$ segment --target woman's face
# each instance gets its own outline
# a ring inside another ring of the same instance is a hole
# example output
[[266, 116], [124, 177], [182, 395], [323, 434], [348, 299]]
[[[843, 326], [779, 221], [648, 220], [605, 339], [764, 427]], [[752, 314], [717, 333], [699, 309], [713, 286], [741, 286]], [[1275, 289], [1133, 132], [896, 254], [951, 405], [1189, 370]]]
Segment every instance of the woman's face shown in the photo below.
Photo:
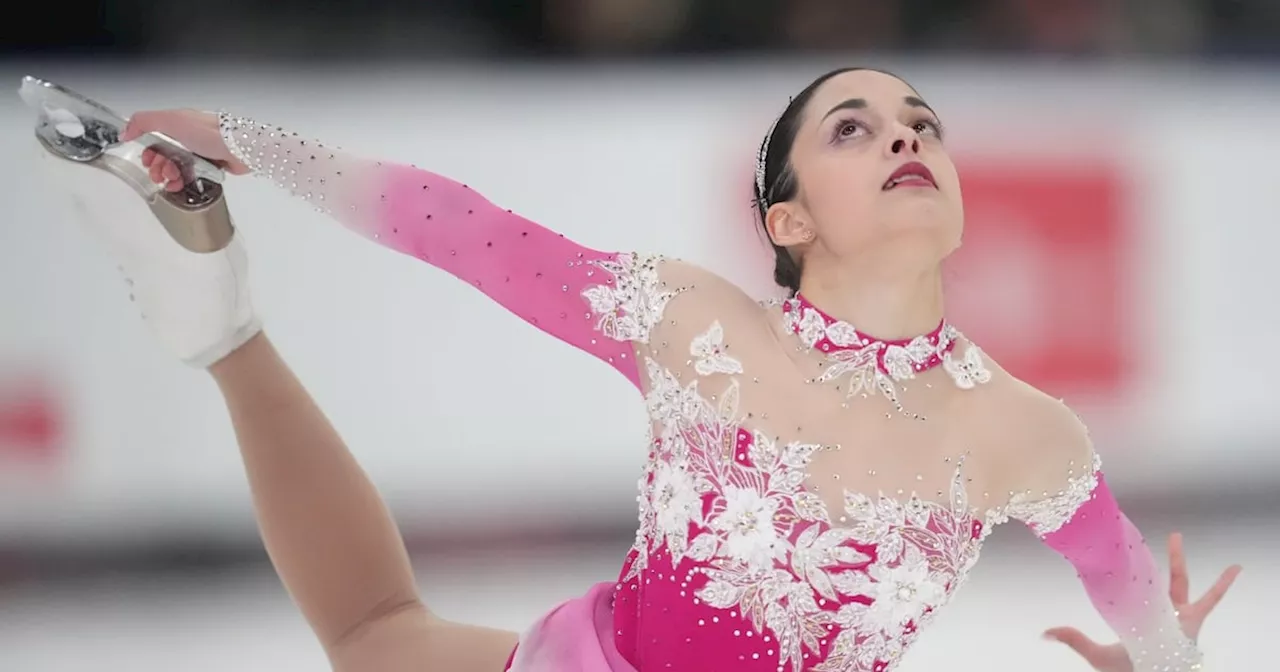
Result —
[[812, 244], [837, 259], [864, 256], [868, 253], [893, 250], [892, 257], [929, 255], [921, 261], [936, 263], [959, 247], [963, 224], [962, 198], [957, 172], [943, 145], [942, 130], [937, 116], [910, 86], [889, 74], [866, 70], [842, 73], [822, 84], [805, 108], [790, 157], [799, 185], [799, 197], [792, 202], [776, 204], [768, 215], [769, 231], [779, 245]]

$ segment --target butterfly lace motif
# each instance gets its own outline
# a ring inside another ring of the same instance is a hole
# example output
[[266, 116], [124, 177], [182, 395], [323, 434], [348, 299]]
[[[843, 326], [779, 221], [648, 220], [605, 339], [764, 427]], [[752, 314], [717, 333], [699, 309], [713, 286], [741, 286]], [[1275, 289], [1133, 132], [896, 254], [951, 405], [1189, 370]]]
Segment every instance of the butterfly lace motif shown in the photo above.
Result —
[[724, 331], [719, 321], [714, 321], [708, 331], [695, 337], [691, 342], [690, 353], [694, 358], [694, 369], [700, 376], [707, 376], [716, 374], [733, 375], [743, 373], [743, 366], [739, 361], [729, 356], [724, 341]]
[[991, 379], [991, 373], [986, 367], [984, 358], [979, 347], [971, 344], [966, 349], [963, 355], [957, 358], [948, 352], [943, 358], [943, 368], [951, 377], [957, 386], [962, 389], [971, 389], [977, 385], [988, 383]]

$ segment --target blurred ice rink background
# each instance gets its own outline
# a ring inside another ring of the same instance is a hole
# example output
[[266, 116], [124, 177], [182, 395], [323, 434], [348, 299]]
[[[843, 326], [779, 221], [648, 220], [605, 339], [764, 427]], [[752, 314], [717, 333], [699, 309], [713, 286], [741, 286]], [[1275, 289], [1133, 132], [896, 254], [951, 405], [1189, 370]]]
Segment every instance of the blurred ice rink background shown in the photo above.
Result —
[[[1185, 531], [1196, 592], [1232, 562], [1246, 570], [1202, 637], [1214, 670], [1272, 670], [1267, 616], [1280, 598], [1280, 436], [1277, 284], [1280, 12], [1271, 0], [739, 0], [541, 0], [534, 2], [221, 3], [192, 6], [138, 1], [63, 5], [55, 22], [6, 25], [0, 83], [32, 73], [71, 86], [124, 111], [169, 105], [227, 109], [290, 127], [360, 153], [426, 165], [592, 247], [659, 251], [699, 261], [766, 296], [770, 263], [747, 207], [753, 154], [772, 116], [813, 76], [833, 65], [864, 64], [894, 69], [917, 86], [948, 123], [966, 194], [966, 246], [949, 269], [953, 317], [1006, 367], [1072, 403], [1089, 420], [1121, 500], [1161, 553], [1169, 530]], [[324, 658], [264, 561], [229, 423], [211, 382], [165, 357], [136, 317], [110, 260], [54, 209], [26, 168], [35, 148], [29, 116], [14, 95], [0, 98], [0, 181], [8, 211], [0, 228], [0, 672], [324, 670]], [[545, 338], [444, 274], [355, 238], [264, 183], [237, 181], [229, 201], [250, 246], [256, 297], [278, 344], [386, 495], [412, 544], [428, 601], [452, 618], [521, 629], [545, 608], [617, 573], [635, 528], [634, 483], [644, 460], [643, 415], [631, 391], [603, 367]], [[903, 670], [1085, 670], [1067, 651], [1037, 638], [1045, 627], [1066, 623], [1108, 637], [1067, 566], [1012, 525], [987, 548], [973, 580], [908, 657]]]

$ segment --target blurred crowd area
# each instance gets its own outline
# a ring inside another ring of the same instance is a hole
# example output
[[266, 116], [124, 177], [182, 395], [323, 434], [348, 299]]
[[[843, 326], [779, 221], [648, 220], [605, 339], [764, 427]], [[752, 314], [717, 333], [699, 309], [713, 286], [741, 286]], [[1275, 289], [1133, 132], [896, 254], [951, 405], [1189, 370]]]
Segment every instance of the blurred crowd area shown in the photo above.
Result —
[[215, 55], [301, 59], [372, 57], [526, 58], [531, 57], [645, 57], [698, 54], [805, 53], [839, 50], [1062, 56], [1215, 57], [1269, 56], [1280, 54], [1280, 3], [1275, 0], [447, 0], [327, 0], [221, 0], [215, 3], [176, 3], [153, 0], [75, 0], [63, 5], [58, 19], [34, 25], [10, 21], [4, 46], [11, 55], [58, 52], [114, 56]]

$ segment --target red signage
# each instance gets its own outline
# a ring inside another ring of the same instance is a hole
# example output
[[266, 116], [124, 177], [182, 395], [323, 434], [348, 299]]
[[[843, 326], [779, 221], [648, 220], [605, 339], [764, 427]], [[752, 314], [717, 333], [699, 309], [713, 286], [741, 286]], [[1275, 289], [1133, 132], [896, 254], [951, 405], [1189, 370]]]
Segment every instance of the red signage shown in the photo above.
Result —
[[0, 462], [44, 465], [55, 461], [59, 456], [63, 447], [64, 429], [63, 409], [57, 397], [48, 385], [29, 379], [8, 380], [0, 379]]
[[[1138, 336], [1131, 273], [1137, 255], [1131, 241], [1135, 231], [1129, 210], [1131, 188], [1120, 163], [1105, 159], [1003, 156], [958, 159], [966, 214], [964, 245], [945, 265], [948, 317], [1010, 373], [1056, 396], [1121, 394], [1135, 372], [1134, 343]], [[715, 243], [750, 269], [747, 278], [771, 278], [773, 256], [757, 227], [748, 231], [752, 174], [738, 166], [731, 189], [730, 232]], [[773, 290], [772, 282], [746, 288], [761, 294]]]
[[1118, 393], [1133, 371], [1129, 346], [1138, 332], [1133, 327], [1132, 289], [1129, 270], [1135, 257], [1129, 243], [1133, 231], [1127, 209], [1127, 183], [1120, 167], [1107, 161], [1002, 158], [968, 162], [960, 167], [966, 214], [964, 245], [947, 267], [948, 311], [955, 323], [1014, 375], [1052, 393]]

